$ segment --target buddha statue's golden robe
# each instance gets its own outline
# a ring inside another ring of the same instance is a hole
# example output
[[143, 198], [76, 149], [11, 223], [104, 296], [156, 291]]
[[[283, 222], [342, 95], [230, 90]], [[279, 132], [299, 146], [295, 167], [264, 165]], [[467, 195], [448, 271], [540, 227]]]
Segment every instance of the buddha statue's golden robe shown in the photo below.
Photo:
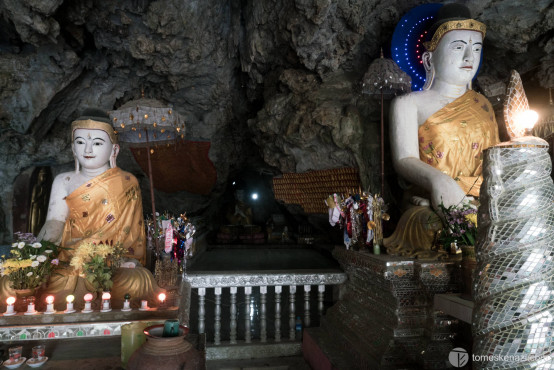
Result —
[[142, 202], [140, 188], [136, 179], [133, 175], [116, 167], [108, 170], [82, 185], [65, 198], [69, 210], [69, 214], [64, 227], [61, 246], [65, 248], [59, 255], [60, 260], [69, 261], [72, 256], [72, 250], [83, 242], [93, 242], [97, 244], [108, 241], [114, 243], [119, 242], [128, 252], [125, 257], [135, 258], [144, 264], [146, 247], [145, 230], [142, 211]]
[[[466, 93], [429, 117], [424, 124], [419, 127], [418, 134], [420, 159], [453, 178], [468, 195], [478, 197], [482, 179], [482, 164], [483, 150], [499, 143], [498, 129], [493, 109], [489, 101], [482, 95], [469, 89]], [[437, 231], [441, 229], [440, 219], [429, 207], [419, 206], [412, 206], [401, 217], [395, 231], [389, 238], [385, 238], [384, 243], [387, 249], [387, 253], [410, 256], [416, 256], [424, 254], [431, 249]]]
[[[59, 255], [59, 260], [68, 263], [54, 271], [48, 283], [46, 294], [57, 296], [55, 302], [64, 302], [66, 294], [75, 294], [76, 302], [88, 291], [94, 288], [69, 265], [75, 249], [83, 242], [106, 243], [120, 243], [127, 252], [125, 257], [134, 259], [144, 264], [146, 246], [145, 229], [142, 211], [142, 202], [139, 184], [133, 175], [115, 167], [105, 172], [82, 185], [65, 198], [69, 210], [69, 214], [64, 227], [61, 244], [62, 250]], [[119, 268], [113, 278], [114, 285], [111, 290], [114, 305], [123, 300], [123, 296], [128, 293], [135, 299], [147, 299], [153, 304], [160, 289], [156, 284], [151, 273], [139, 264], [134, 268]]]

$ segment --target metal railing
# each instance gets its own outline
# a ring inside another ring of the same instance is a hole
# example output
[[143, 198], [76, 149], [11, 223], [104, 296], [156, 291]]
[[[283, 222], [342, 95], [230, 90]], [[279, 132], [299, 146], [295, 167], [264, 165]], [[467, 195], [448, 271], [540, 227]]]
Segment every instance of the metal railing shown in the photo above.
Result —
[[[214, 324], [213, 343], [207, 344], [218, 346], [222, 344], [221, 336], [222, 322], [222, 297], [223, 289], [229, 289], [230, 298], [229, 302], [229, 344], [237, 344], [238, 313], [237, 308], [237, 295], [242, 292], [246, 302], [250, 302], [254, 287], [259, 287], [259, 338], [251, 338], [251, 304], [244, 304], [244, 338], [240, 338], [243, 343], [248, 344], [258, 341], [262, 343], [273, 342], [281, 342], [286, 333], [281, 333], [281, 322], [287, 318], [282, 316], [282, 302], [287, 298], [282, 296], [288, 291], [288, 318], [289, 325], [288, 337], [290, 341], [295, 340], [296, 307], [297, 293], [303, 292], [303, 296], [297, 299], [303, 299], [303, 325], [309, 328], [311, 321], [312, 286], [317, 289], [317, 310], [319, 315], [323, 315], [325, 286], [342, 284], [347, 280], [347, 274], [334, 268], [333, 270], [311, 270], [301, 271], [297, 270], [273, 272], [261, 271], [237, 272], [233, 271], [212, 273], [193, 273], [185, 275], [185, 282], [189, 284], [191, 289], [197, 289], [198, 297], [198, 333], [203, 334], [206, 330], [206, 294], [209, 289], [213, 289], [214, 299]], [[268, 318], [268, 307], [267, 302], [268, 288], [270, 293], [274, 294], [274, 317]], [[273, 321], [274, 329], [274, 338], [268, 338], [268, 328], [267, 324], [269, 320]], [[282, 289], [288, 287], [287, 291]]]

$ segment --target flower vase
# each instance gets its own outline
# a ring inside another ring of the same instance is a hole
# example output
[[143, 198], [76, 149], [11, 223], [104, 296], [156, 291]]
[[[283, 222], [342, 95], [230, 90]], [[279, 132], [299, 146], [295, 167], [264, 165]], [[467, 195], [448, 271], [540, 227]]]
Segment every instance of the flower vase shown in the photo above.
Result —
[[477, 264], [475, 252], [475, 246], [461, 245], [462, 257], [461, 267], [462, 279], [462, 293], [461, 297], [468, 300], [472, 300], [473, 286], [473, 275]]
[[27, 309], [28, 301], [30, 297], [34, 297], [36, 292], [38, 288], [28, 288], [24, 289], [14, 289], [16, 297], [16, 308], [18, 311], [25, 310]]
[[25, 300], [29, 297], [34, 295], [37, 289], [38, 288], [27, 288], [25, 289], [14, 289], [17, 299], [21, 299]]
[[179, 326], [179, 335], [171, 337], [163, 337], [164, 324], [160, 324], [147, 327], [143, 330], [146, 337], [146, 342], [138, 349], [133, 353], [127, 365], [127, 369], [132, 370], [146, 370], [155, 369], [159, 370], [180, 369], [201, 369], [204, 365], [200, 354], [185, 337], [190, 329], [182, 325]]

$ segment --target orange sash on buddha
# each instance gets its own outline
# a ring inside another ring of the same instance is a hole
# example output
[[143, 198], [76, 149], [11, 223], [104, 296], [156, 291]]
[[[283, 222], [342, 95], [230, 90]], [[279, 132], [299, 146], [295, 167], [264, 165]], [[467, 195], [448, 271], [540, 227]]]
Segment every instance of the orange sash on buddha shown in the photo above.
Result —
[[[116, 167], [109, 170], [82, 185], [69, 195], [65, 199], [70, 211], [64, 229], [61, 246], [76, 249], [82, 241], [88, 241], [99, 243], [107, 241], [115, 243], [120, 242], [124, 248], [128, 250], [126, 257], [134, 258], [145, 264], [145, 231], [142, 210], [142, 202], [140, 189], [137, 179], [131, 174]], [[60, 254], [60, 260], [69, 262], [73, 254], [72, 250], [63, 250]]]
[[482, 179], [482, 164], [483, 150], [499, 143], [498, 130], [493, 109], [489, 101], [482, 95], [469, 89], [466, 93], [429, 117], [425, 123], [419, 127], [419, 149], [420, 159], [455, 179], [463, 190], [469, 195], [478, 197]]

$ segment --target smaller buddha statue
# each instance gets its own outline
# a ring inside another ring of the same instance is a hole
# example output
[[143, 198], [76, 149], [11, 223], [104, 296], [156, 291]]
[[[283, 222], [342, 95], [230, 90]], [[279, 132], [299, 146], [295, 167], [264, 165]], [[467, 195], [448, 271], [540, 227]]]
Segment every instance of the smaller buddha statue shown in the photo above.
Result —
[[135, 300], [146, 299], [154, 306], [157, 293], [162, 291], [156, 284], [151, 272], [142, 266], [145, 260], [146, 241], [140, 188], [137, 180], [133, 175], [118, 168], [116, 163], [119, 147], [116, 135], [106, 113], [95, 110], [86, 113], [71, 124], [72, 148], [75, 160], [75, 171], [62, 173], [56, 176], [53, 182], [46, 221], [38, 236], [39, 240], [46, 240], [59, 244], [62, 248], [58, 259], [68, 264], [57, 269], [50, 278], [45, 294], [57, 296], [55, 302], [63, 302], [68, 294], [80, 296], [95, 289], [69, 265], [75, 250], [81, 243], [90, 242], [97, 244], [104, 243], [119, 243], [126, 252], [124, 266], [132, 268], [119, 268], [113, 278], [112, 303], [116, 306], [128, 292]]
[[391, 118], [390, 133], [393, 164], [397, 173], [413, 186], [407, 197], [412, 196], [410, 205], [401, 217], [394, 233], [383, 241], [388, 253], [410, 256], [428, 256], [437, 232], [442, 228], [440, 220], [435, 211], [441, 203], [447, 208], [469, 202], [478, 197], [481, 183], [482, 159], [483, 150], [499, 142], [498, 129], [491, 104], [485, 97], [471, 89], [471, 83], [478, 69], [481, 58], [482, 46], [486, 28], [484, 24], [472, 19], [466, 6], [459, 4], [447, 4], [440, 8], [433, 24], [428, 33], [430, 40], [424, 43], [426, 49], [421, 58], [426, 71], [426, 83], [423, 89], [394, 99], [391, 106]]
[[28, 226], [28, 231], [35, 235], [37, 235], [46, 218], [46, 212], [48, 204], [48, 198], [51, 182], [51, 173], [49, 167], [40, 167], [35, 170], [37, 172], [36, 176], [37, 180], [32, 189], [30, 207]]
[[243, 226], [252, 224], [252, 209], [246, 204], [245, 199], [245, 193], [243, 189], [237, 189], [234, 194], [235, 199], [234, 203], [227, 211], [226, 217], [229, 224], [234, 225], [241, 225]]

